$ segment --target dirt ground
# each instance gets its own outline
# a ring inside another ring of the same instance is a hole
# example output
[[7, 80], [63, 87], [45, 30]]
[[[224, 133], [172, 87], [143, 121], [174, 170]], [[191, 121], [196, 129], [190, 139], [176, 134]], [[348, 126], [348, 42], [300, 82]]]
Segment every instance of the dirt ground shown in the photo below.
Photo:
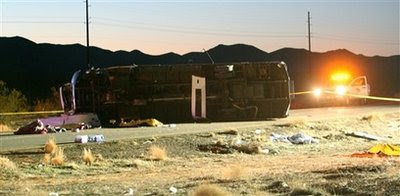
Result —
[[[3, 152], [0, 156], [10, 159], [16, 167], [6, 167], [4, 163], [0, 169], [0, 195], [48, 195], [53, 192], [62, 195], [128, 195], [129, 189], [135, 195], [194, 195], [198, 186], [211, 184], [219, 187], [231, 195], [398, 195], [400, 191], [400, 157], [390, 157], [356, 158], [350, 154], [366, 151], [375, 144], [384, 143], [400, 144], [400, 112], [388, 114], [368, 114], [364, 116], [313, 122], [306, 118], [299, 118], [273, 126], [260, 124], [259, 128], [237, 130], [233, 127], [227, 127], [227, 133], [210, 133], [130, 140], [121, 140], [112, 142], [81, 144], [58, 144], [64, 149], [65, 161], [62, 167], [43, 163], [44, 149], [34, 149], [12, 152]], [[270, 137], [271, 133], [291, 135], [301, 132], [317, 139], [319, 143], [299, 144], [271, 141]], [[347, 135], [345, 134], [354, 131], [360, 131], [386, 138], [387, 141], [372, 141]], [[92, 165], [85, 165], [82, 159], [82, 150], [89, 147], [97, 158]], [[149, 149], [154, 146], [162, 148], [153, 155]], [[237, 148], [238, 145], [247, 148]]]

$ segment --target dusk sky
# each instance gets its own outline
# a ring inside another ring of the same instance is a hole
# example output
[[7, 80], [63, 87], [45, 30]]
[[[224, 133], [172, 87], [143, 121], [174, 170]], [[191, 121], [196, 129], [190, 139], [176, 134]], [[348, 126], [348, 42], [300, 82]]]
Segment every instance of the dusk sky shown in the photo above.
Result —
[[[90, 0], [90, 45], [112, 50], [125, 50], [130, 51], [136, 49], [146, 53], [155, 55], [170, 52], [174, 52], [180, 54], [212, 48], [219, 44], [230, 44], [241, 43], [253, 45], [267, 52], [271, 52], [284, 47], [301, 48], [308, 48], [307, 31], [307, 11], [311, 12], [312, 51], [319, 52], [344, 48], [358, 54], [362, 54], [370, 56], [378, 55], [387, 56], [400, 54], [399, 21], [400, 4], [398, 0], [359, 0], [355, 1], [337, 0], [292, 1], [284, 0], [267, 1], [257, 0], [246, 1], [224, 0], [220, 1], [204, 0], [160, 0], [156, 1], [128, 0], [107, 1], [103, 0]], [[0, 0], [0, 36], [21, 36], [39, 43], [69, 44], [76, 43], [85, 44], [85, 4], [83, 0]]]

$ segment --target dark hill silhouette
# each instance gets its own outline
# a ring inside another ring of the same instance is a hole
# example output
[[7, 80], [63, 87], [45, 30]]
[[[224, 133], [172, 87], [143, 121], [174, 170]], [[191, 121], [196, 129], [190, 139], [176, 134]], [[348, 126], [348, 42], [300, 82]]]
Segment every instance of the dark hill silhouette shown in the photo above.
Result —
[[[309, 79], [321, 80], [326, 76], [328, 67], [338, 59], [350, 64], [350, 68], [358, 74], [366, 75], [371, 84], [371, 93], [377, 95], [391, 96], [400, 90], [400, 55], [385, 57], [378, 56], [370, 57], [355, 54], [349, 51], [342, 49], [320, 53], [312, 53], [310, 69], [308, 51], [303, 49], [285, 48], [269, 53], [263, 51], [253, 46], [241, 44], [233, 45], [219, 45], [207, 51], [216, 63], [226, 62], [257, 61], [283, 61], [287, 63], [290, 76], [295, 82], [296, 90], [307, 90], [310, 86]], [[20, 90], [31, 99], [47, 97], [51, 87], [57, 87], [69, 81], [74, 71], [81, 69], [86, 69], [86, 48], [79, 44], [62, 45], [54, 44], [38, 44], [21, 37], [0, 37], [0, 80], [7, 82], [10, 87]], [[212, 63], [205, 52], [193, 52], [182, 55], [171, 53], [160, 55], [149, 55], [137, 50], [129, 51], [114, 51], [106, 50], [96, 47], [90, 47], [91, 63], [97, 67], [103, 67], [117, 65], [175, 64], [188, 63]]]

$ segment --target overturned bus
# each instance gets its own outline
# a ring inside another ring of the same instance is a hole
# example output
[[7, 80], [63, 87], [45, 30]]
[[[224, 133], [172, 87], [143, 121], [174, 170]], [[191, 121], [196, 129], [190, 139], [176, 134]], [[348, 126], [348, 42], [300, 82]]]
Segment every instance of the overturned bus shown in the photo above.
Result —
[[111, 125], [118, 125], [122, 120], [155, 118], [163, 122], [190, 122], [206, 119], [212, 121], [259, 120], [287, 117], [290, 104], [290, 78], [288, 74], [287, 67], [284, 62], [264, 62], [252, 63], [245, 62], [241, 63], [215, 64], [152, 65], [144, 65], [118, 66], [95, 69], [90, 69], [86, 72], [80, 71], [75, 72], [70, 83], [66, 84], [60, 88], [61, 100], [65, 113], [70, 115], [84, 113], [96, 113], [104, 126]]

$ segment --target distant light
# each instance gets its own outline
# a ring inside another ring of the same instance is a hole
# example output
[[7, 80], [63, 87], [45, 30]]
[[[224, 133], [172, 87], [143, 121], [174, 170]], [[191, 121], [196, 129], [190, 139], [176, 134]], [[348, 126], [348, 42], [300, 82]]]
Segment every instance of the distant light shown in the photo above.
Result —
[[340, 96], [344, 96], [346, 94], [347, 90], [348, 89], [344, 86], [340, 85], [341, 86], [337, 86], [336, 89], [336, 94], [338, 94]]
[[341, 73], [336, 73], [332, 75], [331, 74], [331, 79], [332, 81], [343, 82], [348, 81], [350, 78], [351, 77], [349, 73], [345, 72], [339, 72]]
[[320, 97], [322, 93], [322, 89], [321, 88], [317, 88], [313, 90], [313, 92], [314, 96], [319, 97]]

